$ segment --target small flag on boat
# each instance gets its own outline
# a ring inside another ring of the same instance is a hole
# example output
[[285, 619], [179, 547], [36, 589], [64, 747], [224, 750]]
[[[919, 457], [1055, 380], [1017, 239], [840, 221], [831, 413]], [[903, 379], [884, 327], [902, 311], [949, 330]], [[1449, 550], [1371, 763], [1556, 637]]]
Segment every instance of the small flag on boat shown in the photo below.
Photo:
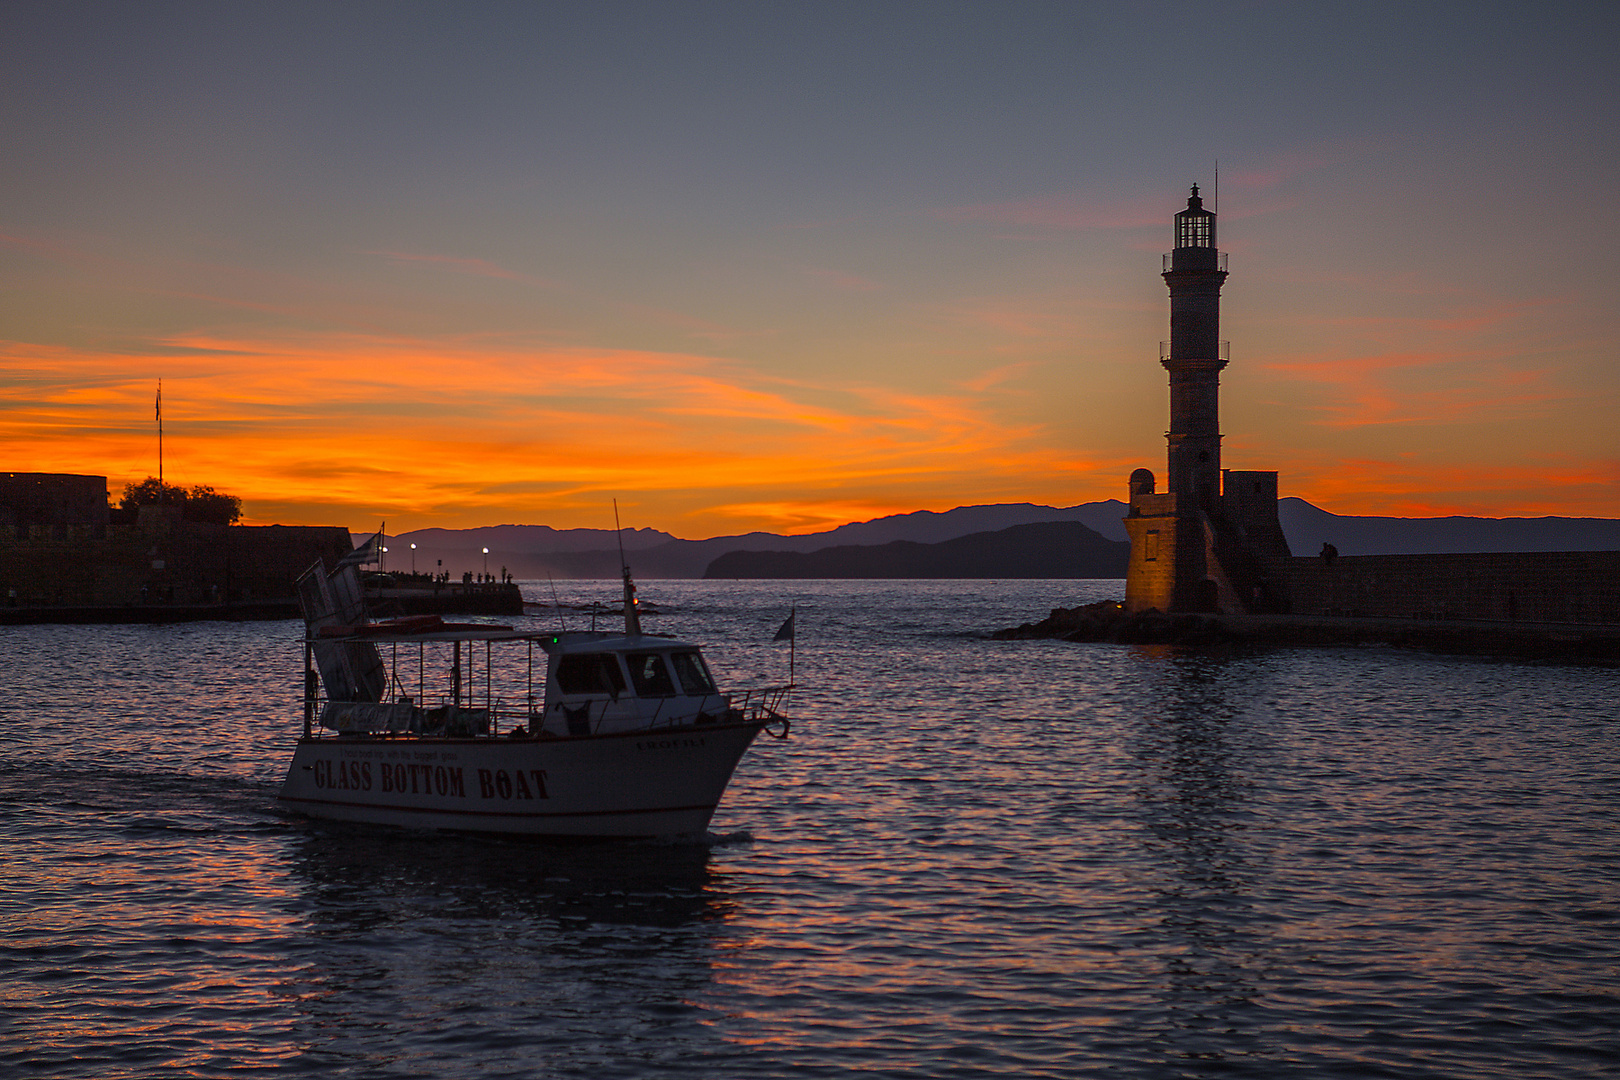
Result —
[[795, 637], [795, 628], [796, 608], [784, 622], [774, 636], [773, 641], [787, 640], [792, 641]]
[[354, 566], [377, 561], [380, 545], [381, 535], [380, 530], [363, 544], [340, 559], [337, 564], [338, 569], [349, 566]]

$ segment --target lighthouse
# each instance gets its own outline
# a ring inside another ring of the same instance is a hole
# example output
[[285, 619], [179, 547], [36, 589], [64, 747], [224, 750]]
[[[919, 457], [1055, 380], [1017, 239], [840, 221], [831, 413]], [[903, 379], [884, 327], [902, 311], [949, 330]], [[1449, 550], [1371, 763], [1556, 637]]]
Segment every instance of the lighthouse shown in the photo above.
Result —
[[1131, 542], [1125, 605], [1132, 612], [1237, 612], [1275, 608], [1278, 593], [1267, 583], [1266, 560], [1289, 552], [1277, 518], [1277, 473], [1222, 470], [1218, 380], [1230, 357], [1228, 344], [1220, 340], [1220, 293], [1228, 275], [1227, 258], [1216, 247], [1216, 215], [1204, 205], [1194, 184], [1185, 209], [1174, 215], [1174, 248], [1163, 257], [1162, 273], [1170, 298], [1170, 339], [1160, 344], [1160, 361], [1169, 377], [1169, 418], [1166, 491], [1158, 491], [1155, 475], [1145, 467], [1130, 474], [1130, 508], [1125, 523]]
[[1161, 363], [1169, 373], [1170, 427], [1168, 434], [1168, 488], [1183, 508], [1211, 510], [1220, 491], [1219, 375], [1229, 361], [1229, 346], [1219, 339], [1220, 291], [1227, 277], [1226, 258], [1216, 248], [1216, 215], [1205, 208], [1194, 184], [1186, 209], [1175, 215], [1175, 247], [1164, 258], [1163, 276], [1170, 294], [1170, 338], [1161, 345]]

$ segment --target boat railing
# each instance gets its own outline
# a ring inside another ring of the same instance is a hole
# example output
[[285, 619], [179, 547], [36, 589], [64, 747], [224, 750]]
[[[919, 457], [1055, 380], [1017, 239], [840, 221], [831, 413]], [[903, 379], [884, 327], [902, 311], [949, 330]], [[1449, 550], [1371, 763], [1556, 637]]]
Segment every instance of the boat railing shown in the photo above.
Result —
[[731, 695], [731, 709], [744, 720], [763, 723], [765, 732], [775, 737], [785, 739], [789, 735], [790, 722], [785, 713], [785, 703], [795, 686], [789, 685], [758, 688], [736, 692]]
[[730, 693], [730, 707], [741, 714], [745, 720], [770, 719], [781, 715], [787, 699], [794, 687], [790, 685], [756, 688]]
[[[480, 702], [446, 700], [432, 706], [403, 695], [392, 702], [335, 702], [311, 687], [306, 699], [309, 736], [364, 734], [383, 736], [450, 735], [461, 737], [497, 737], [538, 730], [546, 715], [531, 701], [506, 702], [501, 698]], [[723, 720], [782, 722], [785, 703], [794, 687], [787, 685], [705, 695], [696, 710], [666, 708], [673, 699], [661, 699], [645, 722], [648, 728], [672, 728]], [[587, 710], [582, 733], [599, 731], [613, 704], [610, 699], [583, 702]]]

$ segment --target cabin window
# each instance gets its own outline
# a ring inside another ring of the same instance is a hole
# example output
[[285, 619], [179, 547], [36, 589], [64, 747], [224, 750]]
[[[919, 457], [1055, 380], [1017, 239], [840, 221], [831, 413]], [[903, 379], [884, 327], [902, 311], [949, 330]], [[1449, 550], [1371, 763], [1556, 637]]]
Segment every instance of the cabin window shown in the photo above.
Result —
[[559, 688], [564, 695], [581, 695], [600, 694], [616, 697], [625, 690], [626, 683], [614, 653], [600, 654], [572, 654], [563, 656], [558, 662], [556, 676]]
[[625, 656], [628, 665], [632, 684], [638, 697], [666, 697], [675, 695], [675, 690], [667, 667], [662, 656], [656, 653], [630, 653]]
[[716, 693], [716, 687], [700, 654], [696, 652], [675, 652], [670, 655], [670, 661], [684, 693], [690, 696], [702, 696]]

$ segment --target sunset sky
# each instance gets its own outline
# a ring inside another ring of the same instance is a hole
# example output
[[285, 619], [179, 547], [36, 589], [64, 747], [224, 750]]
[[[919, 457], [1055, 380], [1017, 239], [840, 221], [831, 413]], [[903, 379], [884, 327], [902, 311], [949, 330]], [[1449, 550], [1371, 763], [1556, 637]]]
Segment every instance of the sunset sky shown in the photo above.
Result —
[[1159, 262], [1192, 182], [1211, 190], [1219, 160], [1219, 246], [1231, 254], [1221, 336], [1232, 343], [1222, 391], [1226, 466], [1281, 471], [1281, 490], [1343, 515], [1620, 516], [1620, 61], [1620, 4], [496, 3], [2, 3], [0, 31], [0, 470], [106, 474], [113, 489], [158, 471], [153, 395], [163, 379], [165, 480], [240, 494], [248, 522], [406, 529], [510, 523], [611, 527], [614, 498], [625, 522], [694, 538], [757, 529], [798, 533], [904, 511], [1021, 500], [1062, 506], [1123, 496], [1132, 468], [1164, 469], [1168, 306]]

